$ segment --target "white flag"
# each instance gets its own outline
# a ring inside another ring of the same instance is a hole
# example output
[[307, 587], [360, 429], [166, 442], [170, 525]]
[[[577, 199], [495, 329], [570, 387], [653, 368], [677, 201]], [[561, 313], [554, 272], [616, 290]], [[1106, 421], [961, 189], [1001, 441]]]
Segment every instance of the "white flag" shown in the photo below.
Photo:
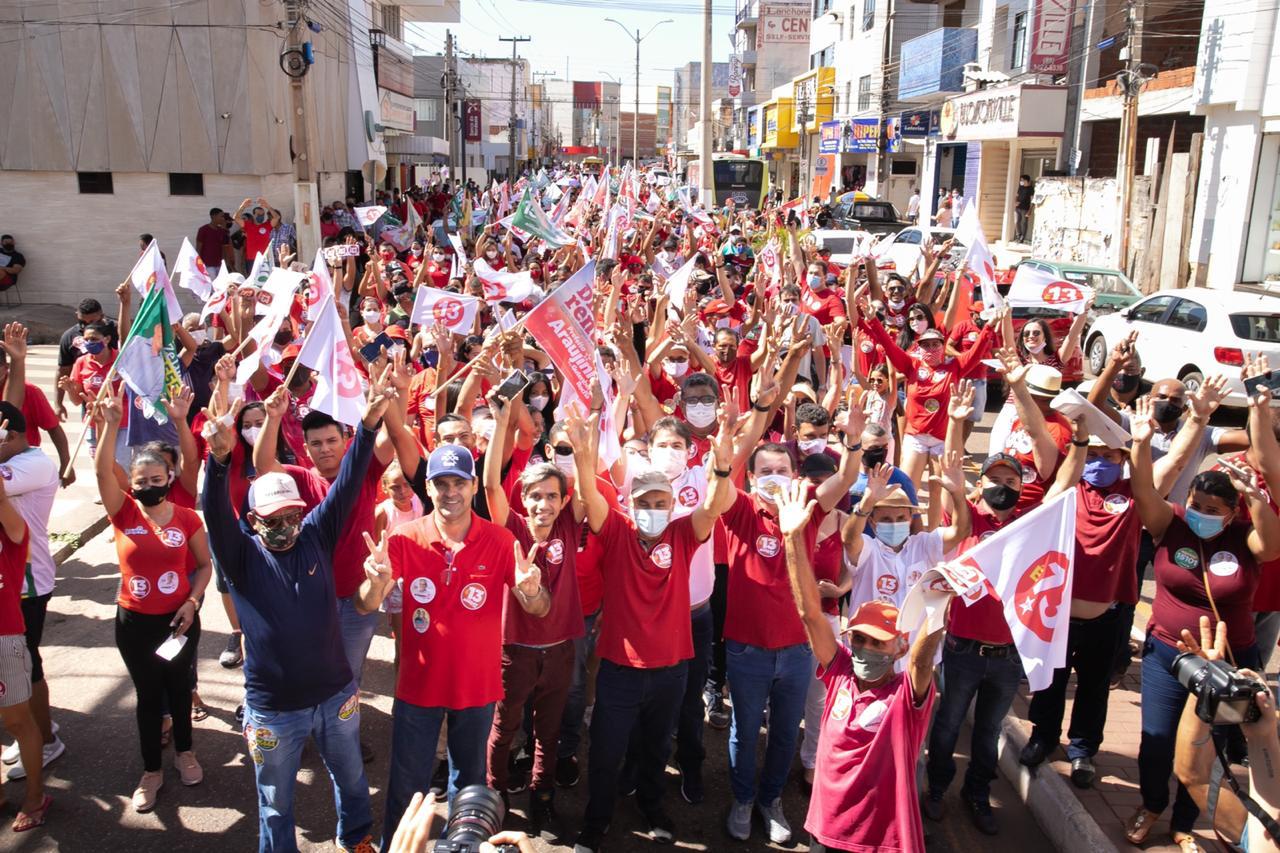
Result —
[[360, 376], [357, 370], [337, 313], [333, 298], [330, 294], [321, 304], [299, 352], [298, 362], [314, 371], [315, 389], [309, 405], [311, 409], [324, 412], [340, 423], [356, 426], [364, 415], [364, 397]]
[[473, 328], [479, 300], [475, 298], [427, 286], [420, 286], [417, 291], [410, 319], [410, 324], [419, 324], [424, 330], [438, 324], [442, 324], [455, 334], [468, 335]]
[[361, 225], [362, 229], [366, 229], [378, 221], [387, 212], [387, 206], [372, 205], [370, 206], [357, 206], [353, 208], [357, 222]]
[[223, 262], [217, 275], [210, 285], [210, 293], [206, 298], [201, 314], [201, 322], [207, 322], [209, 318], [219, 315], [226, 308], [229, 297], [230, 274]]
[[207, 300], [212, 292], [212, 287], [208, 271], [203, 261], [187, 237], [184, 237], [174, 268], [174, 275], [180, 275], [180, 285], [186, 289], [190, 290], [202, 300]]
[[997, 309], [1003, 307], [1005, 301], [998, 291], [995, 275], [995, 260], [989, 249], [980, 223], [976, 204], [969, 204], [965, 208], [958, 222], [954, 236], [957, 242], [968, 247], [964, 266], [978, 279], [982, 301], [984, 305], [983, 316], [989, 319]]
[[450, 234], [446, 235], [453, 249], [453, 253], [451, 259], [451, 267], [450, 278], [465, 279], [465, 268], [468, 261], [466, 254], [464, 245], [460, 237], [456, 234]]
[[178, 302], [157, 243], [154, 238], [136, 262], [130, 273], [130, 280], [135, 288], [144, 297], [153, 286], [162, 286], [166, 297], [166, 308], [171, 318], [181, 318], [182, 310]]
[[492, 268], [483, 258], [476, 258], [473, 263], [473, 269], [483, 285], [486, 300], [492, 302], [521, 302], [535, 295], [540, 296], [542, 292], [533, 282], [530, 271], [523, 271], [516, 273]]
[[305, 273], [296, 273], [277, 268], [271, 272], [263, 288], [256, 293], [258, 307], [262, 312], [261, 318], [247, 335], [256, 342], [257, 352], [243, 359], [238, 365], [236, 381], [242, 384], [248, 381], [259, 366], [271, 367], [266, 357], [283, 322], [289, 316], [293, 302], [293, 295], [306, 277]]
[[671, 307], [677, 311], [682, 311], [690, 277], [696, 265], [697, 256], [695, 255], [669, 277], [667, 278], [665, 288]]
[[1049, 307], [1075, 314], [1083, 313], [1086, 304], [1093, 296], [1093, 288], [1061, 279], [1048, 272], [1022, 263], [1018, 268], [1008, 291], [1007, 302], [1012, 307]]

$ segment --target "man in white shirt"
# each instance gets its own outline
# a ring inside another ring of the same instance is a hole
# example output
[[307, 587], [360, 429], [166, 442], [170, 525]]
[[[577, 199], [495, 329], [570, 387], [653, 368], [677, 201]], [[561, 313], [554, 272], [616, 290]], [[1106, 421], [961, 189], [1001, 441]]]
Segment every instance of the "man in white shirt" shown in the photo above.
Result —
[[918, 218], [921, 200], [919, 187], [915, 187], [907, 205], [907, 210], [906, 215], [909, 222], [915, 222]]

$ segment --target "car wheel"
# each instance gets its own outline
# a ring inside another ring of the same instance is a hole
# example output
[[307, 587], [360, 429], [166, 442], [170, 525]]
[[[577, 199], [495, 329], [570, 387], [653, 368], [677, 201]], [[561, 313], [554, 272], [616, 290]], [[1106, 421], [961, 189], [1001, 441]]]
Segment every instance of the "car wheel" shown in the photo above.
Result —
[[1099, 333], [1090, 340], [1087, 351], [1089, 367], [1095, 377], [1100, 375], [1106, 365], [1107, 355], [1108, 351], [1106, 342], [1101, 333]]
[[1196, 391], [1204, 381], [1203, 374], [1194, 367], [1182, 374], [1179, 378], [1184, 384], [1187, 393], [1190, 394]]

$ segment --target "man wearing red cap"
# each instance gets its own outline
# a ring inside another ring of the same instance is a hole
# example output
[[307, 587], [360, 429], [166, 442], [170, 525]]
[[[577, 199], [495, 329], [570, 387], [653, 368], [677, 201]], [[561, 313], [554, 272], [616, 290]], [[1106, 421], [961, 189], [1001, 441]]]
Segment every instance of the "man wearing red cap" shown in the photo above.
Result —
[[881, 601], [866, 601], [851, 617], [847, 630], [849, 646], [841, 645], [824, 614], [804, 535], [816, 502], [807, 498], [808, 483], [796, 481], [789, 492], [777, 496], [778, 520], [784, 539], [791, 588], [827, 691], [821, 727], [813, 791], [805, 826], [814, 842], [809, 849], [848, 850], [923, 851], [924, 841], [915, 780], [915, 764], [926, 733], [934, 696], [933, 661], [944, 632], [918, 632], [905, 672], [895, 673], [894, 662], [908, 652], [906, 634], [897, 628], [898, 608]]

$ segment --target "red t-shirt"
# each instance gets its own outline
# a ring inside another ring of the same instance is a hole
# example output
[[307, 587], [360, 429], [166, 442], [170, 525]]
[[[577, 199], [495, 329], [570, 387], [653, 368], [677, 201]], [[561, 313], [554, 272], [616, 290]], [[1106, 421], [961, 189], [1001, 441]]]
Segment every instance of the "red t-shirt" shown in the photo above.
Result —
[[[962, 598], [953, 602], [948, 611], [947, 632], [957, 637], [993, 645], [1007, 645], [1013, 642], [1004, 613], [1004, 605], [997, 596], [988, 595], [967, 606]], [[983, 504], [968, 503], [972, 524], [971, 534], [957, 547], [956, 556], [960, 556], [1017, 518], [1021, 513], [1016, 508], [1006, 521], [1002, 521], [990, 513]]]
[[1026, 511], [1040, 504], [1047, 489], [1048, 484], [1056, 474], [1057, 469], [1065, 457], [1066, 448], [1072, 439], [1073, 425], [1057, 411], [1045, 414], [1046, 427], [1058, 450], [1058, 463], [1051, 471], [1041, 472], [1036, 468], [1033, 450], [1035, 440], [1016, 417], [1006, 439], [1002, 452], [1013, 455], [1023, 466], [1023, 487], [1017, 506], [1018, 511]]
[[0, 636], [20, 635], [25, 633], [25, 623], [21, 608], [21, 600], [29, 549], [29, 530], [25, 530], [22, 539], [18, 542], [12, 541], [0, 526]]
[[[972, 348], [977, 342], [981, 334], [980, 328], [968, 319], [963, 319], [954, 325], [948, 334], [947, 341], [956, 352], [965, 352]], [[962, 379], [984, 379], [987, 374], [987, 367], [979, 360], [973, 363], [970, 369], [961, 375]], [[991, 347], [990, 342], [984, 349], [983, 358], [987, 357]]]
[[[106, 363], [99, 363], [92, 355], [86, 354], [79, 356], [73, 364], [70, 375], [72, 380], [80, 385], [83, 395], [90, 400], [95, 399], [100, 391], [108, 373], [117, 356], [117, 350], [109, 349], [101, 353], [108, 356]], [[125, 403], [119, 428], [123, 430], [127, 427], [130, 407]], [[118, 377], [112, 380], [112, 394], [118, 389], [122, 381]]]
[[[1280, 611], [1280, 558], [1260, 564], [1260, 579], [1254, 595], [1253, 610], [1258, 613]], [[1273, 494], [1266, 485], [1265, 479], [1248, 461], [1247, 453], [1238, 453], [1224, 458], [1236, 465], [1254, 472], [1258, 479], [1258, 486], [1267, 498], [1272, 511], [1280, 511]], [[1237, 518], [1246, 521], [1251, 519], [1247, 503], [1242, 496], [1239, 502]], [[1227, 471], [1219, 464], [1215, 464], [1213, 470]], [[1264, 657], [1268, 652], [1263, 650]]]
[[1136, 605], [1138, 598], [1137, 573], [1132, 569], [1136, 564], [1142, 529], [1141, 520], [1132, 498], [1131, 481], [1122, 479], [1105, 489], [1099, 489], [1083, 481], [1077, 484], [1076, 541], [1072, 595], [1074, 599], [1097, 603], [1120, 602]]
[[203, 523], [195, 511], [174, 505], [171, 520], [158, 530], [131, 496], [125, 495], [120, 510], [111, 517], [122, 582], [117, 597], [118, 606], [142, 614], [160, 615], [174, 613], [190, 595], [188, 570], [194, 564], [189, 545], [190, 538], [203, 529]]
[[1185, 520], [1185, 506], [1170, 503], [1175, 515], [1161, 541], [1157, 545], [1153, 564], [1156, 589], [1148, 630], [1165, 643], [1174, 646], [1185, 628], [1198, 635], [1199, 616], [1214, 617], [1204, 587], [1207, 578], [1219, 615], [1228, 624], [1228, 642], [1234, 650], [1244, 649], [1255, 641], [1252, 604], [1259, 577], [1257, 561], [1247, 545], [1248, 523], [1237, 520], [1212, 540], [1202, 540], [1191, 531]]
[[24, 383], [24, 398], [21, 410], [26, 423], [26, 437], [30, 446], [37, 447], [41, 445], [41, 430], [50, 431], [59, 426], [60, 422], [42, 389], [30, 383]]
[[254, 222], [250, 217], [245, 217], [242, 221], [242, 229], [244, 236], [244, 253], [246, 261], [251, 265], [259, 254], [266, 251], [269, 245], [272, 229], [270, 222], [260, 223]]
[[[514, 587], [504, 599], [503, 643], [543, 646], [584, 637], [584, 621], [577, 583], [576, 560], [578, 545], [584, 524], [576, 521], [571, 503], [566, 503], [534, 560], [541, 573], [541, 581], [551, 597], [550, 610], [544, 617], [535, 617], [526, 612], [517, 599]], [[505, 528], [514, 535], [526, 555], [534, 542], [525, 517], [515, 512], [509, 512]]]
[[[838, 584], [842, 570], [844, 552], [842, 539], [838, 526], [834, 533], [816, 544], [812, 553], [811, 563], [816, 582], [825, 580], [833, 584]], [[824, 598], [820, 599], [823, 612], [830, 615], [839, 615], [840, 598]]]
[[814, 291], [806, 284], [801, 287], [801, 308], [804, 313], [812, 315], [823, 325], [829, 325], [837, 319], [847, 317], [844, 295], [836, 288], [829, 286], [820, 291]]
[[694, 536], [691, 515], [672, 520], [652, 548], [646, 550], [639, 540], [633, 522], [618, 512], [611, 510], [599, 535], [603, 550], [608, 556], [600, 565], [605, 582], [601, 631], [596, 645], [599, 656], [618, 665], [645, 669], [671, 666], [693, 657], [690, 617], [689, 578], [692, 554], [701, 543]]
[[660, 368], [655, 371], [651, 370], [649, 375], [651, 391], [658, 402], [665, 406], [670, 406], [672, 401], [680, 390], [679, 384], [670, 378]]
[[433, 446], [432, 433], [434, 428], [437, 384], [437, 368], [428, 367], [416, 374], [410, 382], [408, 394], [407, 411], [409, 417], [417, 415], [416, 436], [422, 446], [429, 449]]
[[[307, 513], [322, 501], [328, 490], [328, 482], [315, 475], [313, 470], [301, 466], [284, 464], [280, 467], [293, 479], [299, 490], [299, 496], [305, 503]], [[244, 475], [245, 465], [245, 448], [238, 441], [233, 447], [230, 460], [228, 479], [228, 491], [233, 512], [239, 517], [252, 481]]]
[[[375, 453], [366, 471], [359, 495], [347, 518], [346, 524], [332, 554], [335, 582], [335, 593], [338, 598], [345, 598], [354, 595], [364, 578], [364, 561], [369, 553], [362, 534], [367, 531], [372, 538], [375, 532], [374, 512], [380, 499], [379, 492], [382, 475], [388, 465], [380, 461]], [[311, 481], [309, 491], [314, 494], [326, 495], [331, 484], [312, 469], [306, 469], [306, 475]]]
[[912, 296], [907, 296], [903, 306], [900, 310], [896, 310], [891, 307], [886, 299], [885, 304], [885, 324], [892, 328], [892, 333], [895, 335], [902, 331], [907, 325], [907, 317], [910, 310], [917, 302], [916, 298]]
[[426, 274], [429, 279], [430, 286], [440, 289], [445, 289], [449, 283], [451, 268], [451, 264], [447, 259], [439, 264], [429, 260], [426, 263]]
[[720, 384], [723, 396], [727, 398], [731, 389], [736, 389], [739, 405], [744, 408], [749, 404], [751, 383], [754, 369], [751, 363], [751, 356], [757, 347], [753, 341], [744, 340], [739, 344], [735, 358], [727, 365], [722, 364], [716, 358], [714, 371], [716, 380]]
[[815, 781], [804, 828], [822, 844], [833, 849], [871, 853], [882, 851], [921, 851], [925, 849], [915, 775], [916, 763], [926, 732], [936, 691], [931, 683], [925, 702], [916, 707], [909, 678], [899, 673], [878, 688], [861, 690], [852, 672], [850, 653], [844, 646], [839, 644], [830, 665], [817, 671], [827, 690], [819, 735]]
[[502, 617], [506, 588], [515, 584], [514, 538], [509, 531], [473, 514], [461, 550], [453, 554], [442, 542], [432, 514], [398, 526], [387, 541], [393, 577], [402, 582], [403, 602], [401, 637], [401, 662], [397, 676], [396, 698], [418, 706], [458, 709], [482, 706], [498, 700], [503, 694], [501, 671], [503, 630]]
[[867, 334], [860, 334], [858, 343], [854, 350], [854, 356], [857, 360], [857, 368], [859, 373], [864, 376], [868, 375], [874, 366], [885, 363], [886, 359], [884, 348], [877, 345]]

